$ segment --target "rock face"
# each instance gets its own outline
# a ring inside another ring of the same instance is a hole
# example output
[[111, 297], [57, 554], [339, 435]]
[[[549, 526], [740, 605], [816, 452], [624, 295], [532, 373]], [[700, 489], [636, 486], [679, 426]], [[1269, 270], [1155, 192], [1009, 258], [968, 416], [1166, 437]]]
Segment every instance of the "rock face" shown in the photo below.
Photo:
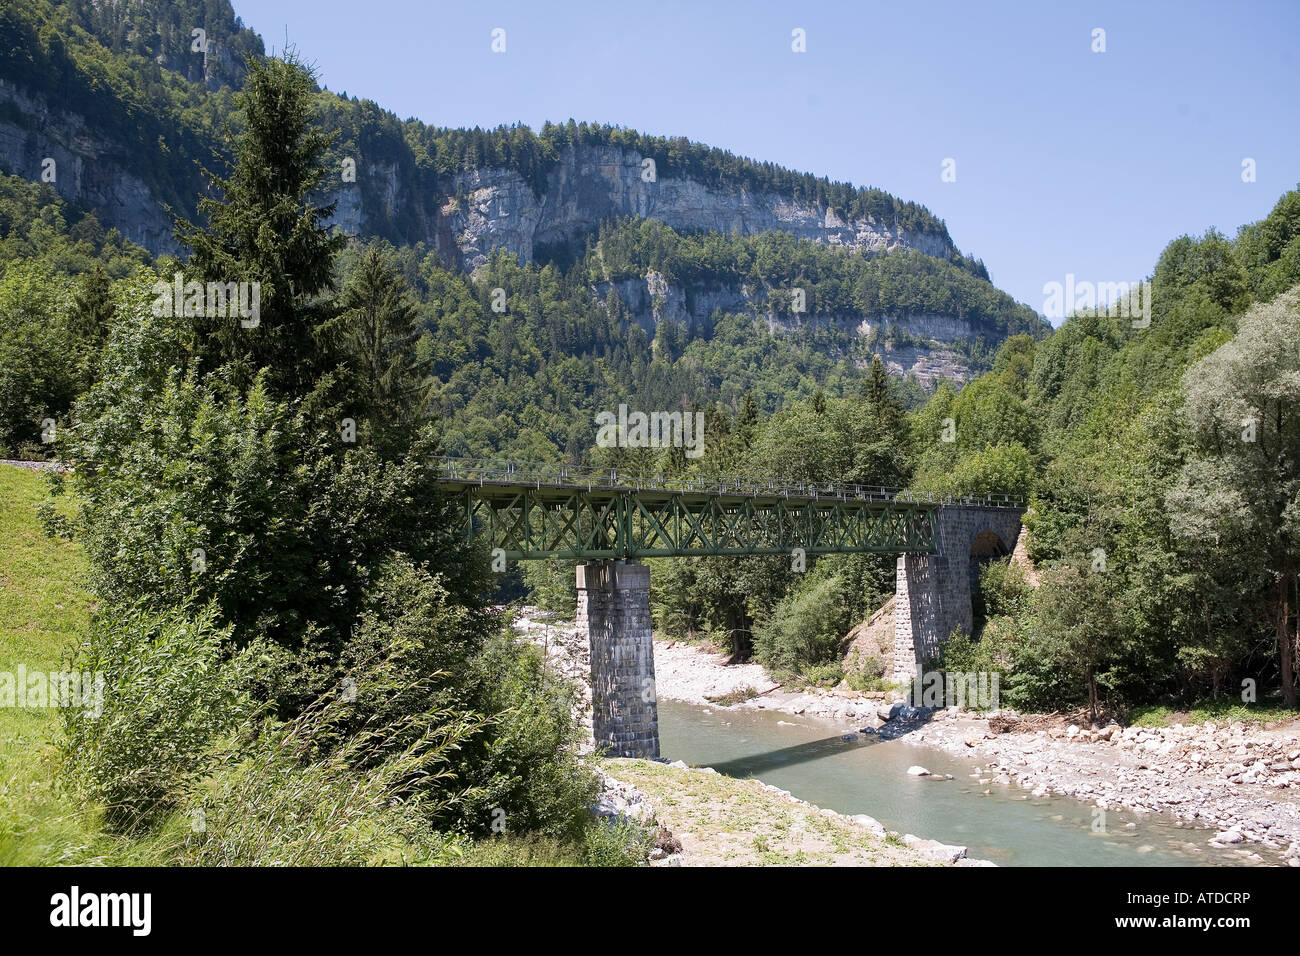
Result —
[[[814, 325], [818, 328], [830, 327], [862, 337], [884, 332], [888, 328], [904, 334], [904, 340], [920, 343], [894, 346], [879, 342], [875, 349], [888, 371], [902, 377], [910, 372], [927, 388], [941, 378], [966, 382], [973, 374], [968, 360], [954, 347], [979, 335], [971, 322], [954, 317], [922, 313], [908, 313], [869, 319], [857, 314], [818, 313], [797, 321], [767, 313], [754, 318], [772, 334], [792, 333]], [[648, 271], [643, 278], [600, 282], [592, 290], [603, 301], [612, 294], [620, 300], [629, 318], [653, 338], [660, 321], [671, 320], [705, 337], [713, 335], [713, 313], [754, 314], [754, 304], [767, 292], [729, 284], [685, 284], [672, 282], [659, 272]]]
[[[6, 80], [0, 80], [0, 163], [15, 174], [39, 183], [46, 169], [52, 169], [52, 185], [64, 199], [94, 206], [104, 227], [115, 227], [128, 239], [157, 253], [176, 253], [179, 249], [172, 236], [172, 222], [147, 185], [130, 171], [132, 160], [122, 145], [113, 143], [92, 132], [84, 116], [51, 107], [42, 96], [28, 96]], [[45, 160], [54, 160], [52, 168]]]
[[453, 177], [452, 194], [465, 198], [445, 208], [465, 268], [472, 269], [485, 261], [491, 249], [501, 247], [528, 261], [543, 247], [569, 246], [594, 233], [606, 219], [629, 216], [657, 219], [677, 230], [751, 234], [774, 230], [846, 248], [883, 251], [901, 246], [942, 258], [955, 250], [947, 236], [911, 234], [865, 220], [844, 221], [834, 214], [778, 194], [752, 192], [741, 186], [712, 186], [687, 178], [658, 176], [652, 181], [643, 180], [643, 157], [633, 150], [610, 146], [567, 146], [539, 194], [516, 172], [508, 169], [474, 169]]
[[[354, 182], [330, 175], [319, 201], [336, 204], [330, 222], [352, 237], [381, 236], [400, 245], [421, 242], [451, 267], [474, 271], [498, 248], [527, 262], [554, 256], [561, 261], [580, 255], [604, 222], [623, 217], [653, 218], [679, 231], [749, 235], [774, 231], [848, 250], [878, 252], [904, 248], [946, 260], [958, 252], [941, 226], [925, 232], [866, 217], [844, 218], [830, 208], [777, 191], [755, 190], [737, 181], [706, 181], [666, 170], [649, 177], [641, 153], [624, 146], [585, 144], [562, 147], [544, 179], [532, 182], [514, 169], [486, 166], [446, 176], [420, 164], [398, 134], [395, 143], [369, 157], [352, 141], [341, 147], [356, 161]], [[205, 143], [184, 147], [201, 155], [186, 153], [173, 143], [134, 142], [44, 95], [27, 92], [19, 75], [0, 80], [0, 167], [37, 182], [52, 159], [56, 175], [50, 182], [64, 199], [94, 207], [101, 223], [156, 254], [179, 254], [166, 204], [187, 216], [202, 183], [191, 161], [210, 163]], [[891, 329], [901, 335], [873, 340], [872, 348], [894, 375], [914, 374], [926, 387], [943, 378], [964, 382], [974, 374], [961, 346], [979, 337], [980, 331], [956, 315], [900, 314], [864, 319], [861, 315], [819, 313], [814, 305], [802, 322], [758, 312], [767, 290], [705, 281], [673, 283], [657, 273], [612, 278], [592, 288], [600, 298], [615, 292], [631, 319], [652, 334], [660, 320], [675, 319], [709, 337], [715, 311], [751, 315], [772, 334], [793, 331], [810, 321], [866, 337]], [[238, 49], [213, 40], [204, 55], [185, 51], [159, 57], [160, 66], [210, 90], [240, 84], [244, 70]]]

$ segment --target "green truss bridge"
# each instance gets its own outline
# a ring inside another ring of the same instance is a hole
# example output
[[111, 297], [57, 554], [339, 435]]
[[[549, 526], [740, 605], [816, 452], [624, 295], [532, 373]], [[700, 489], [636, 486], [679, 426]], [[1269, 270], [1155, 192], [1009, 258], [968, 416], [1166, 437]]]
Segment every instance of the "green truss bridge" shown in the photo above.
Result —
[[466, 540], [479, 540], [509, 560], [576, 559], [577, 629], [586, 634], [591, 650], [592, 718], [596, 746], [612, 755], [654, 757], [659, 751], [650, 606], [650, 567], [639, 559], [654, 557], [721, 555], [811, 555], [841, 553], [888, 553], [898, 555], [894, 607], [893, 677], [912, 677], [954, 629], [970, 632], [972, 583], [977, 580], [979, 562], [1011, 552], [1019, 534], [1023, 502], [1011, 496], [932, 496], [872, 486], [768, 481], [734, 478], [684, 478], [562, 466], [445, 458], [436, 462], [439, 486], [459, 506]]
[[441, 487], [457, 500], [467, 540], [477, 538], [512, 561], [557, 558], [591, 560], [678, 556], [791, 554], [798, 549], [809, 555], [837, 553], [935, 554], [938, 514], [943, 507], [973, 507], [1023, 510], [1023, 501], [1010, 495], [933, 496], [874, 486], [720, 478], [680, 478], [607, 469], [585, 469], [568, 466], [447, 458], [437, 461]]

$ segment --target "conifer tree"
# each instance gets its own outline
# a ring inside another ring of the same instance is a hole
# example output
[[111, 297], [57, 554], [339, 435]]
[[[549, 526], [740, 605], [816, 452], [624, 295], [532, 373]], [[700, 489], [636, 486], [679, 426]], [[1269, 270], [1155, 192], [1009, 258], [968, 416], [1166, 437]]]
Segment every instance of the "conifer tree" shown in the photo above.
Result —
[[323, 345], [317, 331], [330, 316], [330, 304], [320, 296], [333, 290], [333, 260], [347, 240], [326, 226], [335, 204], [317, 205], [312, 197], [324, 180], [324, 155], [334, 137], [313, 127], [316, 91], [313, 72], [290, 51], [282, 58], [250, 59], [246, 84], [238, 100], [247, 127], [237, 137], [229, 132], [234, 160], [225, 179], [210, 172], [210, 193], [199, 201], [199, 212], [208, 219], [205, 228], [178, 219], [177, 237], [193, 251], [189, 271], [202, 282], [259, 282], [259, 313], [255, 326], [228, 315], [197, 318], [200, 354], [205, 370], [230, 364], [238, 384], [247, 385], [258, 371], [266, 368], [268, 387], [285, 396], [302, 396], [314, 386], [321, 374], [332, 369], [336, 358]]
[[341, 300], [342, 313], [339, 320], [342, 341], [357, 389], [359, 404], [377, 444], [386, 449], [401, 440], [403, 431], [417, 423], [428, 399], [427, 362], [420, 361], [416, 346], [421, 331], [417, 311], [408, 297], [405, 279], [376, 246], [363, 253], [358, 267], [346, 284]]

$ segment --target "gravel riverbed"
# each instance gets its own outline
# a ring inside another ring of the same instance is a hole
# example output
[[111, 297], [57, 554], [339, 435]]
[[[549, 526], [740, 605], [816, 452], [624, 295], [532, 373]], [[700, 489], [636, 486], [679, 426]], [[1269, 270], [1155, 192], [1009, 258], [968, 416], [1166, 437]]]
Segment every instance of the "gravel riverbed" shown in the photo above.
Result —
[[[982, 786], [1019, 787], [1038, 797], [1056, 793], [1093, 804], [1100, 813], [1121, 808], [1137, 813], [1164, 812], [1213, 832], [1212, 842], [1237, 849], [1245, 860], [1259, 862], [1258, 849], [1267, 848], [1269, 858], [1300, 868], [1300, 719], [1271, 726], [1224, 721], [1162, 727], [1079, 726], [1066, 721], [1028, 718], [1016, 722], [1039, 729], [1003, 728], [1014, 712], [983, 714], [952, 708], [923, 713], [906, 706], [900, 695], [840, 690], [793, 690], [779, 685], [758, 664], [728, 665], [725, 657], [689, 643], [655, 640], [656, 694], [661, 697], [704, 706], [772, 710], [825, 720], [841, 732], [873, 733], [977, 760], [974, 778]], [[548, 658], [586, 694], [582, 714], [590, 726], [589, 650], [571, 625], [530, 607], [517, 615], [515, 627], [547, 649]]]

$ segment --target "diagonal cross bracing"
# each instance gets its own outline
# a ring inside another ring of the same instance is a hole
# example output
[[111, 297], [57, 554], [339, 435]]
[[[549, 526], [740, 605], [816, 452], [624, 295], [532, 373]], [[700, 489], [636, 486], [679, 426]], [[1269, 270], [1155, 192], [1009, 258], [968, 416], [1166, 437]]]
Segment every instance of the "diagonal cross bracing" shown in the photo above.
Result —
[[943, 504], [1021, 509], [1023, 502], [1004, 494], [974, 497], [926, 496], [890, 489], [853, 485], [799, 484], [731, 478], [687, 479], [622, 473], [618, 471], [444, 458], [437, 463], [439, 487], [457, 499], [467, 539], [479, 537], [514, 561], [554, 557], [585, 560], [673, 556], [790, 554], [799, 547], [809, 554], [844, 553], [934, 553], [936, 549], [936, 515]]

